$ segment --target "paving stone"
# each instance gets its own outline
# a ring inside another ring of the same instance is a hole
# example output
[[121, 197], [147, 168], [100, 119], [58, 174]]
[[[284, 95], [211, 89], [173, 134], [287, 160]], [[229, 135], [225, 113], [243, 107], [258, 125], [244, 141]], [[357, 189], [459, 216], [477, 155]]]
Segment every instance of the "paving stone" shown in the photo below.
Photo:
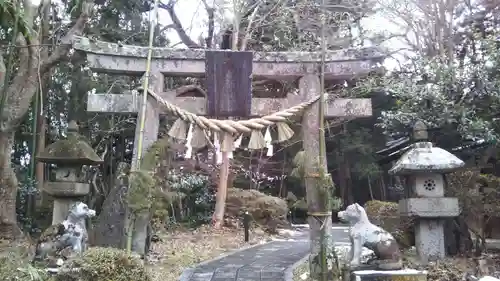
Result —
[[[275, 241], [257, 246], [231, 254], [220, 259], [201, 264], [193, 269], [191, 274], [187, 274], [183, 275], [180, 281], [292, 281], [285, 279], [287, 269], [306, 256], [309, 252], [308, 229], [300, 229], [304, 233], [290, 241]], [[333, 233], [336, 241], [343, 241], [347, 239], [347, 233], [340, 229], [334, 229]]]
[[222, 272], [216, 271], [218, 272], [215, 272], [212, 278], [212, 279], [223, 278], [229, 278], [233, 280], [237, 277], [237, 271], [229, 272]]
[[196, 273], [196, 272], [191, 276], [191, 280], [201, 281], [202, 280], [211, 280], [213, 275], [213, 272], [203, 273]]
[[277, 279], [281, 277], [281, 280], [283, 280], [284, 276], [284, 271], [262, 271], [261, 274], [261, 279], [269, 278], [273, 278]]
[[210, 277], [203, 277], [195, 276], [191, 276], [189, 280], [192, 281], [211, 281], [212, 278]]

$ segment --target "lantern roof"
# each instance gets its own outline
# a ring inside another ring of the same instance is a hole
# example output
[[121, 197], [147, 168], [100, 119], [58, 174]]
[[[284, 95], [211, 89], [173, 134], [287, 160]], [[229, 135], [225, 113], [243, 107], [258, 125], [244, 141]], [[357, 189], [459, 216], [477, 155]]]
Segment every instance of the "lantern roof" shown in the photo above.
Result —
[[104, 162], [101, 158], [88, 143], [85, 137], [84, 137], [78, 133], [78, 126], [75, 121], [71, 121], [68, 125], [68, 135], [66, 139], [59, 140], [46, 147], [43, 151], [38, 154], [37, 159], [42, 162], [50, 164], [69, 165], [92, 165]]
[[460, 159], [451, 153], [439, 147], [434, 147], [431, 142], [427, 141], [428, 137], [427, 128], [425, 124], [421, 121], [417, 121], [414, 125], [413, 130], [413, 139], [417, 142], [409, 146], [409, 148], [389, 171], [390, 174], [400, 175], [422, 173], [449, 173], [457, 170], [463, 167], [466, 164]]

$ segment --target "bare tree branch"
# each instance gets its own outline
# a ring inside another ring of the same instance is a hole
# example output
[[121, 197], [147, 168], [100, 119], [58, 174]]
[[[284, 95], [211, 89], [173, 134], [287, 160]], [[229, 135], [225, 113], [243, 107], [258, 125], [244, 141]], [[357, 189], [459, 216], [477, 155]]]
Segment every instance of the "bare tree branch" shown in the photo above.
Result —
[[166, 4], [164, 3], [160, 3], [158, 7], [165, 10], [169, 13], [169, 17], [170, 16], [177, 34], [183, 43], [189, 48], [202, 48], [202, 47], [189, 37], [186, 32], [183, 26], [174, 9], [175, 1], [171, 0]]
[[243, 40], [242, 41], [240, 48], [241, 51], [245, 50], [249, 39], [251, 38], [252, 32], [252, 26], [253, 24], [260, 7], [263, 5], [264, 1], [260, 1], [259, 3], [254, 9], [248, 20], [248, 25], [247, 25]]
[[215, 31], [215, 10], [213, 7], [209, 6], [206, 0], [202, 0], [208, 15], [208, 35], [205, 41], [207, 48], [212, 48], [213, 43], [213, 39]]
[[29, 46], [25, 37], [19, 34], [17, 40], [18, 44], [23, 47], [19, 49], [20, 64], [16, 74], [6, 93], [6, 105], [4, 113], [5, 118], [1, 130], [5, 132], [14, 130], [23, 118], [30, 105], [33, 96], [38, 88], [38, 78], [44, 73], [59, 62], [66, 58], [71, 48], [71, 44], [73, 36], [83, 34], [83, 28], [90, 15], [92, 9], [93, 1], [88, 0], [82, 4], [82, 12], [75, 24], [64, 37], [60, 45], [56, 48], [51, 56], [46, 61], [41, 62], [42, 51], [37, 36], [30, 37], [30, 44]]
[[82, 5], [82, 11], [79, 17], [74, 25], [61, 40], [60, 44], [53, 52], [46, 61], [43, 62], [40, 68], [41, 72], [45, 72], [61, 61], [67, 59], [71, 48], [71, 43], [75, 35], [82, 35], [83, 33], [84, 27], [90, 16], [92, 11], [93, 5], [93, 1], [85, 1]]

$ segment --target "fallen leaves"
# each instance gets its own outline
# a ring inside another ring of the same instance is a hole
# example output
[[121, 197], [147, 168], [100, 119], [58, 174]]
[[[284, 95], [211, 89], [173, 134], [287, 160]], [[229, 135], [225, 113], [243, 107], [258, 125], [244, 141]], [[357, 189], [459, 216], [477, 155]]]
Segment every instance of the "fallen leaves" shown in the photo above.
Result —
[[484, 254], [479, 257], [447, 257], [436, 262], [432, 262], [425, 266], [417, 264], [418, 262], [407, 260], [405, 266], [411, 268], [428, 270], [428, 274], [427, 281], [460, 281], [465, 280], [463, 276], [470, 275], [476, 276], [495, 275], [500, 269], [500, 253], [495, 253], [493, 252], [488, 254]]

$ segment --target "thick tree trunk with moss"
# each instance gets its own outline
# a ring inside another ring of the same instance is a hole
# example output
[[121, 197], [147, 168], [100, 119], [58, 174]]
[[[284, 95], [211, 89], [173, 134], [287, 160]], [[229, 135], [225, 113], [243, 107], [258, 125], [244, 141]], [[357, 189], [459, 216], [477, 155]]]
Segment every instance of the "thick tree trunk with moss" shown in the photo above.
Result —
[[[332, 253], [333, 253], [333, 242], [331, 234], [332, 221], [331, 218], [331, 209], [328, 203], [331, 195], [328, 190], [329, 186], [325, 185], [325, 177], [327, 172], [326, 159], [326, 154], [323, 150], [323, 155], [319, 156], [318, 152], [320, 151], [319, 144], [319, 103], [315, 103], [304, 113], [302, 121], [303, 146], [305, 155], [303, 165], [306, 190], [306, 195], [309, 215], [308, 220], [310, 231], [311, 246], [310, 266], [311, 277], [317, 280], [321, 280], [322, 267], [334, 264]], [[300, 79], [299, 84], [300, 95], [304, 100], [308, 100], [317, 95], [321, 92], [319, 77], [311, 74], [305, 76]], [[323, 161], [319, 161], [319, 157], [323, 157]]]
[[[87, 0], [81, 3], [82, 13], [74, 25], [61, 40], [60, 44], [48, 58], [40, 58], [40, 47], [39, 40], [35, 34], [28, 39], [21, 32], [16, 36], [17, 56], [19, 63], [12, 80], [5, 81], [5, 92], [2, 88], [2, 95], [0, 107], [0, 210], [0, 237], [6, 239], [17, 239], [23, 237], [22, 233], [17, 224], [16, 211], [16, 199], [18, 184], [16, 176], [11, 166], [11, 156], [14, 139], [14, 133], [29, 109], [33, 97], [37, 91], [40, 82], [38, 78], [62, 60], [67, 58], [71, 47], [71, 42], [74, 35], [81, 35], [93, 6], [93, 1]], [[25, 2], [25, 29], [31, 27], [38, 7], [32, 5], [30, 0]]]
[[[0, 125], [0, 221], [0, 236], [5, 239], [12, 240], [16, 240], [23, 237], [22, 232], [17, 224], [16, 207], [16, 202], [18, 183], [17, 178], [11, 163], [11, 157], [14, 140], [14, 134], [17, 127], [28, 110], [30, 106], [31, 100], [37, 89], [37, 70], [36, 66], [39, 65], [39, 58], [36, 54], [35, 47], [27, 47], [28, 43], [22, 34], [18, 34], [16, 42], [20, 45], [26, 47], [19, 51], [19, 65], [17, 73], [10, 85], [5, 81], [5, 96], [2, 97], [3, 104], [0, 109], [2, 114], [0, 116], [3, 122]], [[38, 45], [37, 40], [33, 39], [30, 43]]]
[[23, 233], [17, 223], [16, 212], [16, 199], [18, 183], [17, 179], [11, 164], [11, 155], [14, 137], [13, 133], [0, 133], [0, 239], [14, 240], [23, 237]]

